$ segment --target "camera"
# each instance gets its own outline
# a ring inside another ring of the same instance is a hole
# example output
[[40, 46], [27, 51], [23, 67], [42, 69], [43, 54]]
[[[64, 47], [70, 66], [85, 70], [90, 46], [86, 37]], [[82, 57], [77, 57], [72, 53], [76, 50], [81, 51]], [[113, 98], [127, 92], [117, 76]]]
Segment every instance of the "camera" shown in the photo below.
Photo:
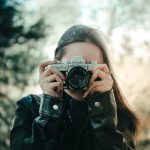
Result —
[[[64, 88], [67, 89], [84, 90], [86, 89], [90, 80], [92, 73], [92, 69], [96, 66], [100, 66], [104, 64], [97, 64], [97, 62], [95, 61], [91, 61], [90, 63], [86, 64], [84, 58], [81, 56], [75, 56], [69, 61], [62, 61], [55, 64], [48, 65], [46, 68], [50, 67], [49, 66], [58, 70], [66, 77], [66, 80], [63, 81]], [[100, 78], [99, 79], [100, 81]]]

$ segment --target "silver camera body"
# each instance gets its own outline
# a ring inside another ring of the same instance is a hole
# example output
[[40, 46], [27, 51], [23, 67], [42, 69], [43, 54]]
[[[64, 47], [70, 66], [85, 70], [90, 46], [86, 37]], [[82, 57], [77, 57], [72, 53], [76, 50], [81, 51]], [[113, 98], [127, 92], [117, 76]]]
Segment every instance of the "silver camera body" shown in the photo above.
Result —
[[67, 79], [63, 81], [64, 87], [64, 88], [69, 89], [83, 90], [86, 89], [92, 74], [91, 72], [94, 67], [97, 66], [101, 66], [104, 64], [97, 64], [97, 61], [91, 61], [90, 63], [86, 64], [84, 58], [81, 56], [75, 56], [70, 60], [72, 61], [62, 61], [55, 64], [48, 65], [46, 68], [51, 67], [56, 69], [63, 73], [66, 78]]

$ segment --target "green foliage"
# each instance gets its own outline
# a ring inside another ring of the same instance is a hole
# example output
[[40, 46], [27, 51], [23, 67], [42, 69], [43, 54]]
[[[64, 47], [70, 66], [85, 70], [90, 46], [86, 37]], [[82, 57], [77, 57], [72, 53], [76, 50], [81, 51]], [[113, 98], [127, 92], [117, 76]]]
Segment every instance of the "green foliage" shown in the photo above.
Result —
[[[73, 22], [78, 15], [75, 3], [71, 2], [68, 0], [62, 3], [58, 0], [51, 0], [51, 2], [47, 0], [38, 5], [35, 1], [29, 0], [2, 0], [0, 3], [0, 149], [5, 150], [9, 149], [9, 136], [12, 125], [13, 118], [15, 114], [16, 105], [16, 101], [21, 98], [26, 88], [36, 83], [37, 78], [35, 76], [39, 64], [43, 59], [47, 60], [47, 57], [43, 49], [45, 43], [50, 36], [51, 40], [51, 45], [58, 37], [58, 33], [60, 34], [64, 27], [69, 26]], [[70, 10], [73, 12], [70, 16]], [[16, 95], [13, 98], [12, 95]]]
[[1, 38], [0, 42], [0, 60], [1, 66], [0, 71], [2, 72], [0, 78], [0, 83], [7, 84], [13, 84], [17, 86], [24, 86], [29, 84], [29, 80], [27, 78], [28, 75], [34, 72], [35, 68], [36, 68], [38, 63], [42, 58], [44, 56], [40, 50], [42, 46], [42, 42], [44, 41], [40, 40], [45, 36], [45, 30], [44, 32], [45, 25], [43, 19], [44, 18], [39, 18], [36, 23], [33, 23], [27, 30], [26, 25], [24, 22], [23, 10], [21, 9], [17, 10], [23, 6], [21, 5], [17, 6], [13, 5], [9, 6], [5, 7], [1, 4], [1, 12], [0, 21], [1, 19], [0, 26], [0, 34]]
[[44, 56], [40, 50], [44, 43], [43, 39], [45, 36], [45, 26], [43, 18], [39, 18], [36, 22], [33, 23], [27, 28], [24, 22], [23, 9], [23, 2], [16, 5], [15, 1], [10, 3], [12, 1], [1, 1], [0, 4], [0, 84], [1, 86], [0, 93], [0, 144], [1, 150], [9, 149], [9, 135], [15, 111], [15, 102], [10, 95], [7, 88], [11, 86], [13, 87], [17, 87], [23, 90], [27, 84], [28, 85], [33, 84], [32, 78], [31, 74], [35, 71], [39, 62]]

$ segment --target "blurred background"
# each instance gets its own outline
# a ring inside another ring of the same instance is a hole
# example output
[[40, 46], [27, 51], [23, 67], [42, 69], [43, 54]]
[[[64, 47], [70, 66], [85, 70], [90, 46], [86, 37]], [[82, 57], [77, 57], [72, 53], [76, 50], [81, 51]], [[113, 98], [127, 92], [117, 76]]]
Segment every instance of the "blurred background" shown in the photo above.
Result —
[[142, 124], [142, 128], [137, 140], [137, 150], [150, 150], [150, 69], [150, 8], [149, 10], [150, 0], [93, 0], [73, 0], [75, 1], [67, 0], [63, 1], [59, 0], [0, 0], [0, 150], [9, 150], [9, 136], [13, 123], [16, 106], [16, 103], [20, 98], [29, 94], [37, 94], [42, 93], [38, 84], [38, 66], [40, 62], [52, 59], [54, 55], [53, 53], [59, 39], [63, 32], [71, 26], [75, 24], [84, 24], [96, 28], [104, 33], [106, 39], [109, 44], [109, 52], [112, 59], [117, 79], [127, 98], [129, 103], [136, 113], [140, 116]]

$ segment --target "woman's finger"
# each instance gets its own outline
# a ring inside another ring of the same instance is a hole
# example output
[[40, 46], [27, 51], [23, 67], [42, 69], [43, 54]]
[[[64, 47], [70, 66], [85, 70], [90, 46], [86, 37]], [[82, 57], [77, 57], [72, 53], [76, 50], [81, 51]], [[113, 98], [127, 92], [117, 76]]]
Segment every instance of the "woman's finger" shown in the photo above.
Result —
[[43, 73], [41, 76], [43, 77], [47, 77], [48, 76], [56, 73], [57, 74], [63, 79], [64, 79], [64, 76], [61, 72], [54, 68], [50, 67], [48, 67]]
[[58, 87], [60, 84], [60, 82], [52, 82], [47, 84], [50, 89], [52, 89]]
[[[60, 87], [60, 82], [52, 82], [54, 83], [49, 83], [51, 84], [47, 83], [47, 89], [49, 89], [49, 92], [56, 96], [58, 96], [58, 94], [57, 94], [60, 90], [59, 85]], [[55, 93], [55, 91], [56, 91], [56, 92]]]
[[96, 86], [92, 89], [91, 90], [91, 94], [93, 94], [95, 92], [101, 92], [99, 93], [106, 91], [108, 91], [107, 86], [104, 84], [100, 86]]
[[99, 86], [101, 86], [106, 82], [102, 81], [96, 81], [92, 83], [89, 87], [84, 94], [83, 98], [84, 97], [86, 97], [91, 91], [94, 87]]
[[54, 74], [45, 78], [46, 82], [49, 82], [47, 83], [55, 81], [60, 82], [60, 90], [63, 91], [63, 82], [61, 78], [56, 74]]
[[95, 72], [95, 70], [101, 70], [105, 72], [105, 73], [109, 73], [110, 71], [107, 65], [108, 64], [104, 64], [102, 65], [98, 66], [100, 65], [94, 67], [92, 71], [93, 72]]
[[55, 73], [49, 76], [45, 77], [46, 82], [50, 82], [57, 81], [62, 82], [62, 79]]
[[52, 75], [54, 76], [57, 82], [60, 82], [60, 91], [63, 91], [63, 82], [61, 78], [56, 74]]
[[45, 94], [50, 94], [51, 92], [52, 95], [56, 95], [57, 94], [56, 89], [60, 86], [60, 82], [53, 82], [49, 83], [44, 83], [44, 82], [42, 79], [41, 83], [42, 81], [44, 84], [41, 85], [41, 87], [44, 91]]
[[89, 85], [93, 83], [94, 82], [97, 77], [98, 79], [98, 77], [102, 79], [106, 79], [107, 77], [107, 73], [106, 75], [103, 71], [99, 70], [95, 70], [95, 71], [92, 76], [89, 82]]
[[40, 64], [39, 65], [39, 72], [40, 76], [45, 70], [45, 67], [51, 64], [57, 63], [57, 61], [55, 60], [51, 61], [47, 61]]

